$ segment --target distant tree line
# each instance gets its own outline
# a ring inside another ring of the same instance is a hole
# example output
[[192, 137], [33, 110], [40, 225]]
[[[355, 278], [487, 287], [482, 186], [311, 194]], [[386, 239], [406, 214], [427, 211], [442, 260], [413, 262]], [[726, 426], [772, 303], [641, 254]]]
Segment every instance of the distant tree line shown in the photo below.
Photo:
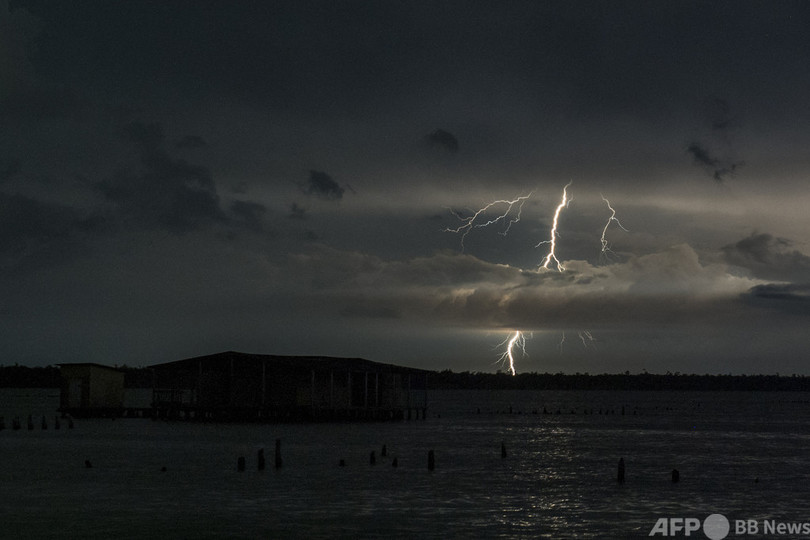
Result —
[[29, 367], [16, 365], [12, 366], [4, 366], [0, 365], [0, 387], [7, 388], [59, 388], [61, 381], [60, 372], [58, 366], [36, 367]]
[[[785, 376], [779, 375], [684, 374], [678, 373], [654, 374], [647, 373], [631, 374], [627, 372], [621, 374], [555, 373], [522, 373], [515, 376], [506, 373], [468, 372], [444, 371], [430, 373], [427, 386], [432, 389], [506, 389], [529, 390], [654, 390], [711, 391], [810, 391], [810, 376], [798, 375]], [[59, 388], [61, 384], [59, 366], [33, 367], [0, 365], [0, 388]], [[153, 379], [152, 372], [150, 368], [133, 368], [125, 366], [120, 367], [125, 376], [125, 388], [151, 388]]]
[[[0, 365], [0, 388], [58, 388], [62, 385], [59, 366], [31, 367], [17, 365], [9, 366]], [[151, 370], [147, 368], [132, 368], [125, 366], [120, 368], [124, 373], [126, 388], [151, 388], [153, 379]]]
[[507, 373], [463, 372], [458, 373], [448, 370], [430, 374], [428, 380], [429, 389], [507, 389], [530, 390], [667, 390], [690, 391], [810, 391], [810, 377], [801, 375], [782, 376], [778, 374], [772, 375], [733, 375], [729, 374], [705, 375], [675, 373], [657, 374], [644, 373], [600, 374], [577, 373], [573, 374], [557, 373], [524, 373], [513, 376]]

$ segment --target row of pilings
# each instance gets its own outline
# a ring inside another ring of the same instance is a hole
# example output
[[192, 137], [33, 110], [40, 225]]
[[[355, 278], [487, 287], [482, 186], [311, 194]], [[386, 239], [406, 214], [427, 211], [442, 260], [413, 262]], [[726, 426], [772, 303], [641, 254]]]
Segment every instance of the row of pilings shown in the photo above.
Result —
[[[280, 469], [283, 464], [283, 460], [281, 456], [281, 440], [277, 438], [275, 442], [274, 459], [274, 469]], [[262, 471], [266, 469], [266, 460], [263, 447], [257, 450], [256, 462], [257, 470]], [[432, 472], [435, 468], [435, 451], [431, 449], [427, 455], [427, 468]], [[244, 455], [237, 458], [237, 472], [243, 472], [246, 470], [246, 459]], [[371, 451], [369, 455], [369, 465], [373, 466], [377, 464], [376, 451]], [[387, 445], [383, 443], [380, 454], [381, 458], [387, 458], [388, 454]], [[393, 457], [391, 461], [391, 466], [397, 468], [399, 461], [397, 457]], [[346, 460], [342, 458], [338, 462], [339, 467], [346, 467]], [[502, 447], [502, 452], [506, 451]], [[504, 453], [501, 457], [505, 457]]]
[[[277, 438], [275, 442], [274, 463], [274, 469], [281, 469], [283, 462], [281, 455], [281, 440]], [[617, 480], [619, 484], [624, 484], [626, 479], [626, 467], [624, 457], [619, 459], [617, 470]], [[266, 469], [266, 462], [264, 452], [264, 448], [260, 448], [257, 452], [257, 470], [262, 471]], [[431, 448], [427, 454], [427, 469], [431, 471], [435, 470], [436, 464], [435, 451]], [[237, 471], [242, 472], [246, 471], [246, 460], [245, 456], [239, 456], [237, 460]], [[678, 469], [672, 469], [670, 476], [672, 484], [680, 482], [680, 474]], [[501, 459], [508, 459], [508, 454], [505, 443], [501, 441], [500, 450], [500, 455]], [[369, 465], [373, 466], [377, 465], [376, 451], [371, 451], [369, 455]], [[387, 445], [383, 444], [381, 449], [380, 456], [384, 458], [388, 457]], [[391, 461], [391, 466], [395, 468], [398, 467], [398, 457], [393, 457]], [[346, 467], [346, 460], [341, 458], [338, 463], [338, 467]]]
[[[281, 452], [281, 439], [276, 439], [275, 442], [273, 463], [274, 469], [281, 469], [283, 465], [283, 460]], [[623, 456], [618, 462], [616, 479], [619, 485], [624, 485], [626, 480], [626, 466]], [[264, 448], [259, 448], [256, 454], [256, 469], [263, 472], [267, 467]], [[426, 467], [428, 471], [434, 471], [436, 467], [436, 452], [431, 448], [427, 453]], [[238, 456], [236, 470], [240, 472], [245, 472], [247, 467], [247, 461], [245, 456]], [[670, 473], [670, 479], [673, 484], [680, 482], [680, 473], [678, 469], [672, 469]], [[500, 444], [500, 459], [507, 459], [509, 455], [504, 441]], [[372, 450], [369, 455], [369, 466], [377, 466], [377, 457], [376, 450]], [[380, 453], [380, 458], [389, 458], [387, 445], [383, 443]], [[390, 463], [391, 467], [396, 468], [399, 464], [398, 458], [393, 456]], [[341, 458], [338, 463], [338, 467], [346, 467], [346, 460]], [[89, 459], [84, 462], [85, 468], [94, 468]], [[167, 467], [161, 467], [161, 472], [167, 472]], [[755, 482], [759, 481], [758, 477]]]
[[[11, 420], [10, 429], [15, 430], [21, 430], [23, 426], [21, 419], [17, 415]], [[27, 430], [32, 431], [36, 429], [36, 424], [33, 415], [28, 415], [27, 422]], [[39, 424], [39, 428], [46, 431], [49, 427], [47, 417], [43, 415]], [[59, 417], [57, 414], [54, 418], [52, 425], [53, 429], [57, 430], [61, 429], [61, 422]], [[7, 429], [5, 418], [6, 417], [0, 416], [0, 431]], [[72, 417], [68, 416], [66, 418], [68, 429], [74, 429], [74, 423]]]

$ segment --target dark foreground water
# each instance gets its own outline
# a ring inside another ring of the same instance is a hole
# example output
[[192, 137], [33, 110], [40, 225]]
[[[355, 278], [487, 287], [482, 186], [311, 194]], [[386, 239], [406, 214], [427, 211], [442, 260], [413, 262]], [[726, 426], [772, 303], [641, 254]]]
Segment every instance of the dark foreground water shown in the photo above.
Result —
[[[810, 523], [810, 396], [799, 393], [747, 393], [451, 391], [431, 393], [428, 419], [391, 424], [239, 425], [172, 423], [133, 419], [77, 421], [75, 429], [52, 429], [59, 393], [52, 390], [0, 390], [0, 411], [8, 428], [0, 433], [0, 538], [347, 538], [370, 537], [435, 538], [646, 538], [661, 517], [704, 518], [721, 513], [731, 522], [728, 538], [770, 538], [774, 535], [737, 535], [735, 520]], [[275, 439], [282, 439], [283, 468], [272, 468]], [[256, 453], [265, 447], [268, 469], [257, 472]], [[626, 461], [626, 483], [616, 483], [618, 458]], [[8, 429], [14, 415], [24, 418], [22, 431]], [[427, 451], [435, 451], [436, 470], [427, 471]], [[35, 414], [37, 429], [28, 432], [25, 425], [28, 414]], [[247, 471], [236, 471], [237, 457], [246, 456]], [[680, 470], [680, 483], [669, 481], [672, 468]], [[40, 430], [41, 415], [48, 414], [49, 430]], [[376, 452], [376, 466], [369, 465], [369, 452]], [[691, 534], [691, 538], [706, 538], [703, 530]], [[501, 459], [502, 441], [509, 455]], [[380, 456], [383, 443], [390, 456]]]

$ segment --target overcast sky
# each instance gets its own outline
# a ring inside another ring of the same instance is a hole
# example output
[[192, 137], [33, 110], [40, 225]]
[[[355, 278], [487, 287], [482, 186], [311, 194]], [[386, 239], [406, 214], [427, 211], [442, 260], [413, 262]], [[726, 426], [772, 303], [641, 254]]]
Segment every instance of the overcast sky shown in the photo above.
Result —
[[[76, 360], [139, 366], [228, 350], [260, 353], [348, 356], [434, 369], [496, 371], [503, 341], [518, 330], [526, 335], [526, 356], [516, 356], [516, 371], [810, 374], [810, 3], [770, 1], [490, 1], [451, 2], [429, 1], [152, 2], [0, 0], [0, 364], [43, 365]], [[560, 264], [541, 268], [551, 246], [553, 219], [567, 184], [570, 202], [560, 210], [554, 248]]]

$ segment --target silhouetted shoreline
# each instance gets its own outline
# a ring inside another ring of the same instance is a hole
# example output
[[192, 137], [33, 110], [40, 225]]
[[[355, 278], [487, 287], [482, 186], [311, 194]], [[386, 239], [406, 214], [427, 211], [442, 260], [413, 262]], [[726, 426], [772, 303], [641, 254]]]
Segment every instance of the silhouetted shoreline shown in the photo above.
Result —
[[429, 389], [540, 390], [587, 390], [618, 391], [637, 390], [660, 391], [810, 391], [810, 377], [802, 375], [709, 375], [671, 373], [663, 374], [640, 373], [606, 374], [522, 373], [514, 376], [505, 373], [455, 372], [447, 370], [431, 374], [429, 381]]
[[[443, 371], [429, 373], [428, 386], [432, 390], [451, 389], [580, 390], [602, 390], [701, 391], [810, 391], [810, 375], [778, 375], [685, 374], [677, 373], [655, 374], [647, 373], [631, 374], [627, 372], [619, 374], [555, 373], [520, 373], [514, 376], [504, 373]], [[34, 367], [15, 365], [11, 366], [0, 366], [0, 388], [59, 388], [62, 383], [58, 366]], [[151, 388], [152, 374], [148, 368], [136, 368], [122, 367], [125, 373], [125, 387], [130, 388]]]

